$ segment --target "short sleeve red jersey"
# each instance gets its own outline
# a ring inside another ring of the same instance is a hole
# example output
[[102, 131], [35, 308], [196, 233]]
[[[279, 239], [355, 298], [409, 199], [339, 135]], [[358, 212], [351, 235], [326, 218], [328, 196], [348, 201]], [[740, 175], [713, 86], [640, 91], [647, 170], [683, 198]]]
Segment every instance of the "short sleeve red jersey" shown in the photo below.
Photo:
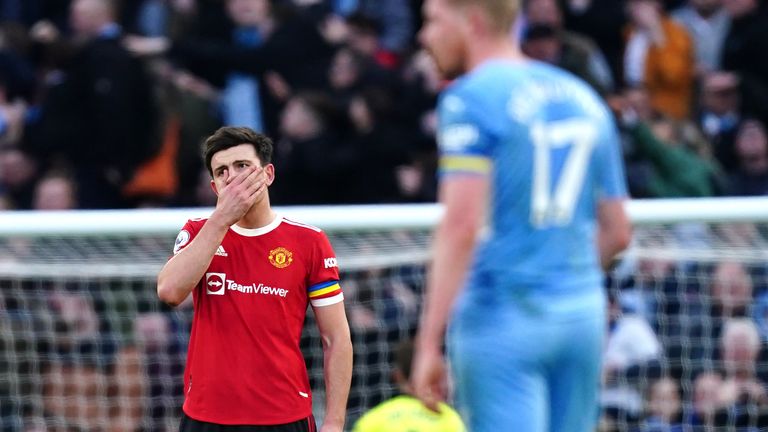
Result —
[[[310, 416], [312, 412], [312, 400], [305, 363], [299, 345], [308, 304], [316, 308], [343, 301], [335, 255], [325, 234], [318, 228], [288, 220], [279, 216], [270, 225], [250, 230], [233, 225], [225, 236], [203, 278], [193, 291], [194, 311], [185, 375], [185, 393], [184, 412], [194, 419], [218, 424], [269, 425], [288, 423]], [[173, 253], [178, 253], [194, 239], [206, 220], [189, 220], [177, 238]]]

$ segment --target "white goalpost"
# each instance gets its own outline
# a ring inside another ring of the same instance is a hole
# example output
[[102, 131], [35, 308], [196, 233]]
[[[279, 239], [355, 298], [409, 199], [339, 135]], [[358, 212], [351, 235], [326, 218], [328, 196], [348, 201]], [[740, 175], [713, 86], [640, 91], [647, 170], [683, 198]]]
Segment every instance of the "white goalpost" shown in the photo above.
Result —
[[[172, 310], [157, 301], [154, 277], [172, 252], [174, 238], [186, 219], [210, 215], [212, 208], [54, 212], [0, 212], [0, 430], [90, 430], [108, 425], [126, 430], [175, 430], [183, 396], [181, 386], [191, 312], [189, 305]], [[633, 244], [611, 276], [608, 288], [625, 317], [638, 317], [648, 324], [652, 340], [645, 351], [614, 345], [623, 361], [610, 361], [603, 393], [604, 423], [617, 430], [634, 430], [648, 416], [646, 394], [661, 377], [670, 377], [679, 389], [681, 418], [697, 413], [693, 390], [702, 374], [714, 372], [728, 378], [723, 364], [722, 329], [732, 319], [747, 318], [764, 342], [768, 333], [768, 197], [628, 201], [627, 208], [635, 229]], [[391, 351], [397, 342], [413, 335], [421, 303], [425, 269], [429, 257], [431, 232], [441, 215], [441, 208], [434, 204], [276, 208], [281, 215], [325, 229], [337, 253], [355, 346], [355, 369], [349, 405], [350, 423], [368, 408], [397, 393], [390, 377]], [[302, 343], [315, 392], [315, 407], [322, 408], [322, 349], [310, 316]], [[768, 377], [768, 362], [759, 357], [755, 364], [756, 378]], [[740, 421], [725, 410], [719, 422]]]

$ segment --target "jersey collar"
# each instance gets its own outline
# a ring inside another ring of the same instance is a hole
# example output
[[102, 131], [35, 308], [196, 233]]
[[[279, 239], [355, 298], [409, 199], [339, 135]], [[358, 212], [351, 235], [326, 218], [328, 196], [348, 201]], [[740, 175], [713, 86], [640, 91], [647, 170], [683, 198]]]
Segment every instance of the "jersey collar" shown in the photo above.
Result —
[[266, 225], [262, 227], [256, 228], [244, 228], [239, 226], [235, 224], [231, 226], [231, 229], [238, 234], [249, 237], [253, 237], [263, 235], [268, 233], [272, 231], [279, 226], [283, 219], [281, 215], [276, 215], [273, 221]]

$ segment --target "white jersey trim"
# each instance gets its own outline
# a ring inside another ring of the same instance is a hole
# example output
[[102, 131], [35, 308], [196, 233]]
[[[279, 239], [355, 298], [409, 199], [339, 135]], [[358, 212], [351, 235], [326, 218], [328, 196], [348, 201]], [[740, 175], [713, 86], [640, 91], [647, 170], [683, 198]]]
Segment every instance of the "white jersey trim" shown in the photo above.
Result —
[[310, 300], [311, 305], [316, 307], [320, 307], [327, 306], [341, 302], [344, 298], [342, 292], [332, 297], [313, 300]]
[[244, 236], [251, 237], [263, 235], [268, 233], [272, 231], [278, 227], [283, 220], [282, 216], [276, 215], [275, 219], [271, 222], [263, 227], [257, 228], [247, 228], [241, 227], [235, 224], [230, 227], [232, 231]]
[[306, 224], [294, 221], [292, 221], [288, 219], [283, 219], [283, 221], [287, 223], [292, 225], [309, 229], [318, 232], [323, 231], [319, 228]]

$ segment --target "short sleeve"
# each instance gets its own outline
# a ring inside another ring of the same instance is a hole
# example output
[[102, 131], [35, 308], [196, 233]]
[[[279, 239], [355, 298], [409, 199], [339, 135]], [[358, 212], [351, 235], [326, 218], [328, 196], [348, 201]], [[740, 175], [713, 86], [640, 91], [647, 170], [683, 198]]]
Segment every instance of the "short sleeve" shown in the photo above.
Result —
[[491, 135], [487, 129], [482, 126], [478, 106], [468, 97], [454, 91], [443, 94], [438, 104], [438, 143], [440, 156], [438, 172], [440, 176], [459, 174], [487, 175], [491, 170]]
[[179, 232], [175, 240], [173, 250], [173, 255], [177, 254], [187, 246], [194, 238], [198, 232], [198, 227], [193, 222], [193, 220], [188, 220], [183, 227]]
[[339, 281], [339, 271], [336, 256], [326, 235], [321, 231], [317, 237], [311, 256], [311, 262], [309, 266], [308, 296], [311, 304], [314, 307], [331, 305], [343, 301], [343, 295]]
[[623, 159], [621, 153], [621, 141], [615, 126], [612, 123], [603, 130], [601, 145], [598, 148], [596, 161], [598, 165], [595, 170], [598, 174], [598, 199], [618, 199], [627, 197], [626, 179], [624, 174]]

